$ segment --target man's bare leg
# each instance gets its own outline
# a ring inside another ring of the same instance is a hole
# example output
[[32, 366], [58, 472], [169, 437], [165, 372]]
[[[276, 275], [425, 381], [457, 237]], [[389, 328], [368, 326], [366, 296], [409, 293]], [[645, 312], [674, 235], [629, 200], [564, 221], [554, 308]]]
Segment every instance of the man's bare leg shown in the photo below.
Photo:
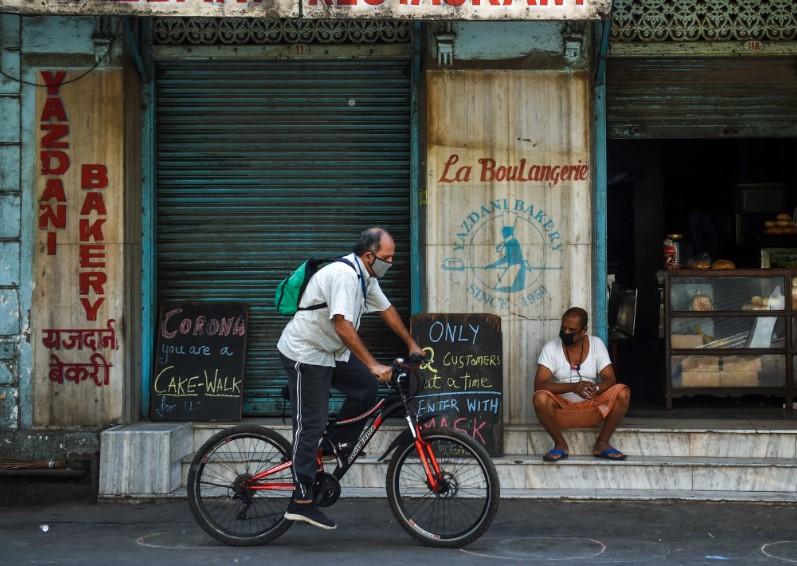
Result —
[[614, 406], [606, 418], [597, 438], [593, 449], [595, 453], [599, 453], [610, 447], [610, 440], [615, 431], [626, 414], [630, 403], [630, 391], [626, 386], [617, 396]]
[[534, 396], [533, 401], [537, 417], [539, 421], [554, 441], [554, 449], [558, 449], [567, 453], [569, 449], [563, 435], [556, 416], [556, 411], [559, 409], [554, 400], [547, 395], [537, 391]]

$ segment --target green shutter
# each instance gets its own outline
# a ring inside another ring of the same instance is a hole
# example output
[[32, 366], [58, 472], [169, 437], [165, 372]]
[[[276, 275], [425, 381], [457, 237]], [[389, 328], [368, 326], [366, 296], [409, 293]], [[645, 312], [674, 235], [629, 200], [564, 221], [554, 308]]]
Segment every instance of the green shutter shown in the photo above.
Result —
[[[157, 134], [157, 264], [159, 300], [241, 301], [250, 304], [250, 315], [244, 401], [244, 415], [271, 415], [282, 413], [280, 391], [286, 380], [275, 345], [288, 318], [277, 314], [272, 305], [275, 286], [306, 258], [348, 254], [360, 230], [373, 224], [385, 227], [396, 237], [396, 263], [383, 284], [387, 296], [406, 319], [410, 309], [409, 259], [410, 103], [410, 68], [408, 60], [352, 60], [348, 61], [202, 61], [160, 62], [158, 71]], [[375, 314], [366, 316], [360, 331], [378, 359], [387, 360], [404, 353], [403, 347]]]

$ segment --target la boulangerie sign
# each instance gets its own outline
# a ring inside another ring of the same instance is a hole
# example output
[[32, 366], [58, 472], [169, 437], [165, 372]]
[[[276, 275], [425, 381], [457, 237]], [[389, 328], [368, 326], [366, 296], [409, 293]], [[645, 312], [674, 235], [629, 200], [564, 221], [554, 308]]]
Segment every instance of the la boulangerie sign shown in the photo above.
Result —
[[429, 20], [582, 20], [599, 19], [609, 15], [612, 0], [0, 0], [0, 9], [28, 14], [121, 15], [211, 17], [248, 17], [330, 19], [406, 19]]

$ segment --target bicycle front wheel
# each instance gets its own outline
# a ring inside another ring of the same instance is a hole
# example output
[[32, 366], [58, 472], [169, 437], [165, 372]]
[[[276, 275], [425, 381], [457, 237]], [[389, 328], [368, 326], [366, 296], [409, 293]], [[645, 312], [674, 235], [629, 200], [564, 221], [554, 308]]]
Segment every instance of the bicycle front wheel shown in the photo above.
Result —
[[429, 545], [443, 547], [461, 547], [478, 539], [489, 527], [497, 513], [500, 496], [500, 486], [495, 468], [485, 449], [473, 440], [450, 430], [441, 428], [431, 428], [423, 431], [423, 440], [428, 443], [440, 469], [440, 487], [435, 491], [429, 486], [425, 469], [413, 443], [398, 447], [392, 458], [387, 473], [387, 493], [391, 508], [398, 521], [406, 531], [419, 540]]
[[273, 430], [258, 426], [242, 425], [221, 431], [205, 442], [194, 457], [188, 474], [187, 493], [191, 510], [200, 526], [214, 538], [228, 545], [243, 546], [263, 544], [277, 538], [293, 524], [283, 518], [293, 491], [286, 487], [280, 490], [252, 490], [253, 485], [268, 483], [289, 485], [293, 480], [290, 466], [260, 482], [250, 481], [253, 476], [289, 460], [291, 451], [289, 442]]

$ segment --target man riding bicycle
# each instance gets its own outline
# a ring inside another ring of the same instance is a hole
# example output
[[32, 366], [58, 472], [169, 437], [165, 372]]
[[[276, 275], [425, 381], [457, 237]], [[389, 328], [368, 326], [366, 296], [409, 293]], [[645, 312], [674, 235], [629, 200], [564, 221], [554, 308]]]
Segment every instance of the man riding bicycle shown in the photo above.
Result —
[[[329, 390], [333, 386], [347, 396], [339, 414], [339, 420], [354, 417], [366, 411], [374, 404], [377, 394], [377, 380], [384, 382], [391, 380], [392, 367], [378, 363], [357, 335], [362, 314], [377, 311], [387, 326], [404, 341], [411, 355], [423, 353], [380, 288], [378, 280], [384, 276], [393, 263], [395, 245], [390, 233], [375, 226], [362, 232], [351, 254], [320, 269], [309, 281], [299, 304], [299, 309], [283, 331], [277, 346], [283, 366], [288, 376], [288, 385], [293, 411], [293, 498], [285, 514], [285, 519], [304, 522], [327, 530], [337, 527], [313, 502], [313, 486], [317, 471], [317, 451], [327, 423]], [[327, 434], [343, 456], [351, 450], [366, 421], [362, 422], [350, 426], [336, 427]]]

